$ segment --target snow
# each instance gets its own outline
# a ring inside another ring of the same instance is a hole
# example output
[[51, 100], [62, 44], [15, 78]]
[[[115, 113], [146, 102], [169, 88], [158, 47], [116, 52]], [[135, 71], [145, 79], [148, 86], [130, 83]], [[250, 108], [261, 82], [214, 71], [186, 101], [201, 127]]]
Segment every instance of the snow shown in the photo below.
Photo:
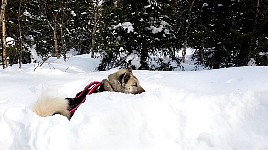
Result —
[[163, 31], [163, 28], [165, 33], [165, 34], [169, 34], [169, 30], [165, 29], [164, 29], [167, 25], [168, 27], [168, 23], [164, 21], [161, 21], [159, 27], [151, 26], [149, 26], [151, 27], [147, 29], [150, 30], [151, 30], [153, 34], [156, 34]]
[[11, 37], [7, 37], [6, 40], [7, 46], [12, 46], [10, 47], [15, 46], [15, 40]]
[[227, 150], [231, 149], [256, 150], [268, 149], [268, 72], [268, 67], [246, 66], [248, 67], [229, 68], [214, 70], [188, 71], [133, 71], [146, 91], [145, 93], [136, 95], [108, 92], [96, 93], [87, 96], [87, 101], [80, 106], [70, 121], [65, 117], [58, 115], [47, 117], [40, 117], [33, 113], [30, 108], [40, 95], [45, 94], [63, 97], [73, 97], [89, 83], [93, 81], [100, 81], [118, 69], [98, 72], [94, 70], [100, 61], [91, 58], [87, 55], [72, 56], [65, 62], [61, 59], [51, 58], [42, 66], [33, 71], [37, 64], [26, 64], [20, 69], [15, 65], [4, 70], [0, 68], [0, 134], [0, 150], [7, 150], [49, 150], [64, 149], [71, 150], [80, 149], [103, 150], [164, 150]]
[[[262, 56], [267, 56], [268, 58], [268, 52], [259, 52], [259, 55]], [[267, 39], [268, 39], [268, 38], [267, 37]]]
[[72, 9], [71, 14], [71, 15], [75, 17], [76, 15], [76, 14]]
[[139, 58], [138, 54], [135, 53], [135, 51], [132, 53], [128, 56], [127, 55], [126, 62], [131, 62], [131, 65], [136, 66], [134, 67], [139, 68], [141, 66], [140, 61], [140, 56]]
[[203, 7], [205, 7], [209, 6], [208, 3], [203, 3]]
[[256, 63], [255, 59], [253, 58], [251, 58], [248, 63], [248, 66], [257, 66]]
[[132, 23], [128, 22], [122, 22], [124, 23], [120, 23], [117, 25], [113, 26], [113, 29], [118, 29], [116, 28], [122, 27], [125, 31], [127, 28], [127, 33], [134, 32], [134, 28]]
[[132, 24], [133, 23], [128, 22], [124, 22], [123, 24], [122, 22], [122, 27], [124, 30], [127, 29], [127, 33], [134, 32], [134, 28]]
[[22, 14], [24, 15], [31, 18], [33, 16], [29, 13], [31, 12], [28, 12], [26, 9], [25, 12]]

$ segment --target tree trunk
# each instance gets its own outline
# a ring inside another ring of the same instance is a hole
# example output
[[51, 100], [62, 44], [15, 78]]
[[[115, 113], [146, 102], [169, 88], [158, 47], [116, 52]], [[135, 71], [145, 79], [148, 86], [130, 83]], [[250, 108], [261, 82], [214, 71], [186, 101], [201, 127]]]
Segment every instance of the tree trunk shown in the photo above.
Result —
[[7, 57], [6, 42], [6, 31], [5, 16], [5, 8], [7, 4], [7, 0], [2, 0], [1, 13], [2, 30], [2, 59], [3, 69], [7, 68], [8, 64], [7, 61]]
[[67, 52], [65, 48], [65, 36], [63, 30], [63, 19], [62, 22], [60, 29], [61, 35], [61, 50], [63, 53], [64, 61], [66, 61], [66, 52]]
[[187, 38], [189, 27], [190, 22], [191, 18], [191, 14], [193, 6], [195, 2], [195, 0], [192, 0], [192, 2], [190, 6], [187, 19], [185, 21], [187, 20], [189, 22], [187, 22], [184, 36], [185, 40], [184, 38], [184, 43], [182, 51], [182, 62], [185, 63], [186, 50], [187, 46]]
[[186, 58], [185, 60], [186, 52], [186, 46], [187, 46], [186, 42], [185, 42], [182, 48], [182, 63], [185, 63]]
[[65, 10], [67, 9], [67, 5], [66, 2], [63, 1], [61, 4], [61, 10], [60, 15], [61, 13], [60, 17], [61, 16], [60, 33], [61, 46], [60, 50], [59, 50], [61, 54], [63, 54], [64, 61], [66, 62], [67, 57], [66, 56], [67, 51], [66, 48], [65, 35], [64, 30], [65, 32], [64, 28], [65, 30], [65, 22], [64, 24], [65, 18]]
[[91, 48], [92, 48], [91, 54], [91, 58], [94, 58], [94, 54], [96, 50], [95, 40], [96, 42], [95, 38], [96, 40], [96, 14], [95, 12], [94, 19], [94, 24], [92, 34], [92, 44]]
[[0, 20], [2, 23], [2, 18], [3, 16], [2, 15], [4, 11], [7, 4], [7, 0], [2, 0], [1, 9]]
[[256, 31], [257, 23], [258, 23], [259, 9], [260, 1], [258, 0], [256, 0], [256, 5], [255, 16], [253, 29], [253, 33], [257, 32]]
[[54, 44], [55, 54], [58, 60], [60, 57], [58, 45], [57, 34], [57, 30], [56, 23], [54, 23], [53, 32], [53, 36]]
[[96, 51], [96, 37], [97, 25], [99, 14], [99, 0], [97, 0], [95, 6], [93, 7], [95, 7], [94, 11], [95, 9], [94, 14], [94, 22], [92, 34], [92, 44], [91, 49], [92, 47], [91, 57], [94, 58], [94, 54]]
[[172, 6], [174, 9], [177, 5], [177, 0], [172, 0]]
[[18, 14], [19, 12], [18, 17], [18, 26], [19, 30], [18, 28], [19, 32], [19, 40], [20, 44], [19, 51], [19, 68], [23, 67], [22, 66], [22, 51], [23, 53], [22, 44], [22, 39], [21, 26], [20, 22], [21, 10], [21, 2], [22, 4], [21, 0], [20, 0], [19, 5], [19, 10]]

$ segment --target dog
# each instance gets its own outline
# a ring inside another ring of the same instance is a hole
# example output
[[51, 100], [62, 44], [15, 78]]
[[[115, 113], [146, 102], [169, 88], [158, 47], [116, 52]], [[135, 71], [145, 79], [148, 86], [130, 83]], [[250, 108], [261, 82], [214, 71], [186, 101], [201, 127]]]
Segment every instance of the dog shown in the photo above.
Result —
[[[140, 86], [140, 85], [139, 81], [136, 76], [133, 75], [132, 70], [133, 69], [121, 69], [116, 72], [109, 75], [108, 74], [108, 79], [103, 79], [102, 82], [101, 86], [94, 92], [102, 92], [106, 91], [115, 92], [120, 92], [128, 94], [139, 94], [146, 91]], [[62, 115], [66, 117], [70, 120], [72, 116], [72, 115], [69, 110], [71, 110], [77, 106], [82, 102], [82, 99], [70, 98], [45, 97], [44, 96], [39, 98], [32, 108], [32, 111], [36, 113], [38, 115], [44, 117], [48, 116], [52, 116], [56, 114]]]
[[69, 120], [71, 117], [71, 115], [68, 109], [69, 109], [69, 102], [67, 99], [58, 97], [50, 97], [46, 96], [48, 97], [40, 97], [33, 106], [32, 109], [32, 111], [36, 113], [38, 115], [42, 117], [51, 116], [55, 115], [56, 114], [62, 115], [68, 118]]
[[118, 92], [135, 94], [139, 94], [146, 91], [140, 86], [140, 85], [139, 81], [136, 76], [133, 75], [132, 70], [133, 69], [120, 69], [120, 70], [112, 74], [108, 75], [108, 80], [106, 79], [102, 80], [102, 86], [100, 90], [103, 91], [109, 91]]

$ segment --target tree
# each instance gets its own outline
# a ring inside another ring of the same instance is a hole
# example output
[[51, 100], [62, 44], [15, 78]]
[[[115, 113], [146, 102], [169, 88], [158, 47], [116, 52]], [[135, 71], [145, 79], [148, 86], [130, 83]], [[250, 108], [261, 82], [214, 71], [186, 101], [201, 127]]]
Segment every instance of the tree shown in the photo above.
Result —
[[[39, 57], [45, 60], [51, 56], [59, 57], [63, 54], [65, 61], [67, 52], [72, 49], [79, 54], [87, 54], [91, 53], [92, 57], [100, 56], [103, 60], [98, 69], [105, 70], [115, 67], [132, 65], [131, 60], [129, 56], [138, 56], [140, 62], [135, 64], [136, 69], [165, 70], [171, 70], [179, 66], [181, 62], [184, 62], [185, 50], [187, 46], [196, 49], [193, 59], [197, 60], [197, 64], [202, 64], [210, 68], [217, 68], [248, 65], [246, 64], [250, 59], [254, 59], [257, 65], [267, 65], [268, 61], [268, 42], [267, 38], [268, 14], [268, 5], [267, 1], [254, 0], [254, 4], [249, 0], [232, 1], [218, 0], [192, 0], [188, 1], [176, 0], [152, 0], [148, 1], [140, 0], [136, 1], [130, 0], [93, 0], [79, 1], [67, 0], [63, 1], [49, 0], [14, 0], [9, 2], [8, 9], [4, 9], [6, 0], [2, 0], [1, 13], [1, 22], [7, 26], [6, 29], [2, 24], [2, 35], [5, 30], [4, 36], [13, 38], [16, 44], [12, 48], [3, 44], [2, 53], [3, 60], [8, 57], [10, 65], [17, 63], [21, 64], [30, 61], [29, 52], [35, 49]], [[177, 53], [182, 50], [183, 56], [181, 59]], [[6, 43], [3, 36], [1, 42]]]
[[237, 66], [243, 66], [247, 65], [250, 59], [256, 60], [257, 64], [260, 64], [259, 60], [262, 61], [267, 58], [259, 56], [260, 53], [266, 55], [264, 35], [261, 31], [265, 26], [262, 25], [265, 15], [267, 16], [267, 2], [263, 1], [255, 0], [255, 4], [248, 0], [238, 1], [227, 1], [219, 0], [217, 1], [197, 1], [194, 11], [192, 23], [193, 27], [190, 30], [187, 42], [189, 46], [196, 49], [195, 56], [199, 63], [211, 68], [217, 68]]
[[19, 3], [18, 18], [18, 23], [19, 37], [19, 44], [20, 42], [19, 46], [19, 50], [20, 48], [19, 53], [19, 68], [23, 67], [22, 66], [22, 55], [23, 51], [22, 47], [23, 49], [22, 44], [23, 44], [22, 39], [21, 23], [20, 19], [21, 21], [21, 14], [22, 0], [20, 0]]
[[93, 11], [91, 15], [93, 16], [92, 21], [92, 25], [93, 23], [91, 38], [92, 38], [91, 45], [91, 57], [94, 58], [94, 54], [96, 51], [96, 46], [97, 48], [96, 44], [97, 36], [96, 38], [97, 34], [96, 36], [98, 28], [98, 26], [101, 13], [100, 15], [100, 13], [101, 9], [100, 11], [101, 1], [99, 0], [94, 0], [93, 2], [92, 11]]
[[7, 0], [2, 0], [1, 11], [1, 15], [2, 31], [2, 59], [3, 69], [4, 69], [8, 66], [7, 61], [7, 57], [6, 42], [6, 24], [5, 15], [6, 11], [5, 13], [7, 2]]
[[268, 32], [267, 33], [268, 27], [268, 2], [266, 1], [262, 1], [256, 0], [255, 15], [254, 23], [253, 34], [257, 37], [253, 40], [255, 40], [255, 46], [253, 58], [256, 60], [256, 65], [265, 66], [267, 66], [268, 64], [268, 42], [267, 38]]
[[175, 38], [174, 30], [172, 26], [169, 15], [173, 14], [169, 10], [171, 7], [170, 2], [162, 1], [144, 1], [122, 0], [117, 1], [104, 1], [102, 16], [101, 35], [100, 41], [104, 55], [101, 66], [98, 68], [102, 70], [106, 67], [103, 66], [109, 66], [106, 69], [127, 64], [126, 59], [128, 55], [135, 53], [140, 57], [140, 66], [136, 69], [150, 69], [149, 55], [156, 55], [162, 51], [167, 51], [162, 53], [168, 54], [167, 50], [172, 46], [176, 47], [177, 45], [172, 45], [171, 42], [173, 42]]

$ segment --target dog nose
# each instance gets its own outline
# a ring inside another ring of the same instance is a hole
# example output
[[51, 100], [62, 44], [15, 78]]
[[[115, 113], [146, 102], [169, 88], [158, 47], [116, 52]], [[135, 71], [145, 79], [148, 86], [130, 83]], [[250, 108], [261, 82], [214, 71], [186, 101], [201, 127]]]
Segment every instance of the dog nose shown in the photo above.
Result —
[[145, 92], [145, 90], [140, 86], [138, 86], [137, 89], [137, 94], [139, 94], [143, 92]]

